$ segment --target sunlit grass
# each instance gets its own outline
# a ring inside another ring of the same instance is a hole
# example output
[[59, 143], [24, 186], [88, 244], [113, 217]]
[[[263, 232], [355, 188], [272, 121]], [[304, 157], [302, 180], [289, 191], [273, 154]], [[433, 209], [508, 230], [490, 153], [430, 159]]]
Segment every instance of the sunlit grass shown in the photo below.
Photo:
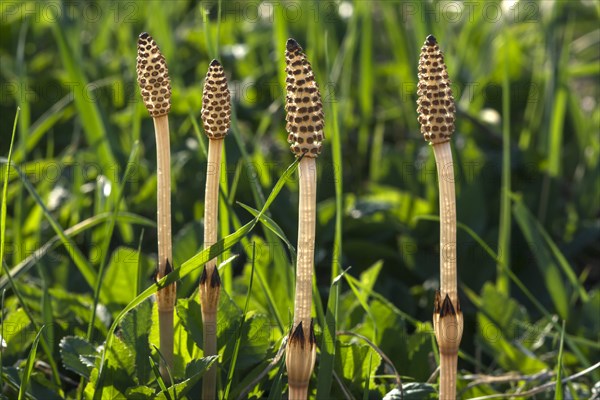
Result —
[[[459, 357], [458, 393], [465, 399], [543, 387], [537, 398], [561, 398], [554, 390], [562, 388], [564, 398], [589, 398], [600, 373], [593, 362], [599, 359], [600, 297], [597, 261], [600, 187], [597, 28], [600, 10], [593, 2], [519, 2], [488, 5], [486, 14], [481, 1], [457, 14], [443, 2], [300, 2], [262, 3], [222, 1], [198, 4], [175, 2], [69, 4], [59, 16], [40, 2], [1, 8], [0, 153], [4, 176], [0, 286], [3, 291], [1, 373], [2, 395], [17, 399], [23, 377], [28, 398], [116, 396], [145, 398], [192, 397], [200, 391], [202, 375], [216, 360], [202, 357], [202, 327], [196, 289], [204, 261], [218, 256], [224, 291], [219, 304], [217, 396], [236, 399], [247, 389], [250, 398], [281, 398], [288, 389], [280, 350], [292, 322], [298, 187], [285, 140], [284, 49], [289, 36], [303, 43], [321, 89], [325, 114], [326, 145], [318, 162], [314, 305], [318, 351], [310, 397], [399, 398], [396, 377], [374, 349], [356, 335], [367, 338], [392, 361], [403, 381], [404, 394], [424, 398], [436, 396], [433, 362], [437, 356], [430, 319], [439, 268], [437, 184], [433, 155], [419, 132], [415, 103], [418, 53], [424, 37], [432, 33], [442, 42], [457, 104], [457, 125], [452, 147], [456, 173], [459, 279], [465, 326]], [[152, 32], [169, 62], [173, 93], [171, 115], [172, 199], [175, 272], [154, 285], [151, 276], [156, 264], [156, 160], [152, 126], [135, 85], [136, 37], [145, 30]], [[207, 143], [199, 123], [205, 68], [214, 57], [222, 61], [232, 92], [232, 122], [220, 182], [219, 243], [202, 252]], [[175, 319], [174, 387], [162, 388], [151, 368], [159, 363], [150, 299], [159, 288], [177, 280], [179, 288]], [[490, 383], [485, 377], [522, 377], [508, 383]], [[582, 371], [586, 373], [569, 382], [557, 383]], [[93, 19], [90, 6], [103, 11]], [[44, 325], [36, 352], [34, 340]], [[21, 109], [17, 126], [11, 119]]]

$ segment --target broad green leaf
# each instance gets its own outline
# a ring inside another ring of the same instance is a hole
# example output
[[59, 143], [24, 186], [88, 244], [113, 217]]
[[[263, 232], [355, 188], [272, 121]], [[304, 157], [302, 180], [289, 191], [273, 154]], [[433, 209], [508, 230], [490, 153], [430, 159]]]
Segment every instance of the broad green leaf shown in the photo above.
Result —
[[[176, 267], [182, 265], [185, 261], [194, 256], [197, 252], [203, 248], [203, 224], [198, 221], [194, 221], [187, 224], [173, 236], [173, 263]], [[186, 296], [197, 288], [200, 275], [203, 271], [199, 269], [190, 274], [188, 278], [178, 283], [178, 293], [182, 296]]]
[[135, 375], [136, 361], [133, 353], [121, 339], [117, 338], [109, 350], [107, 357], [106, 364], [109, 370], [113, 372], [110, 377], [108, 383], [117, 388], [123, 394], [128, 387], [135, 386]]
[[349, 382], [362, 393], [366, 385], [365, 376], [372, 376], [379, 366], [381, 362], [381, 357], [369, 346], [355, 341], [347, 342], [339, 340], [336, 343], [335, 370], [341, 372], [339, 375]]
[[21, 308], [8, 314], [2, 322], [2, 338], [6, 346], [6, 347], [3, 351], [3, 357], [6, 357], [18, 355], [25, 351], [33, 341], [36, 335], [32, 325], [25, 311]]
[[153, 400], [155, 397], [155, 390], [147, 386], [139, 386], [135, 387], [126, 389], [125, 395], [128, 400]]
[[403, 393], [401, 393], [399, 389], [394, 389], [385, 395], [383, 399], [386, 400], [416, 400], [437, 399], [438, 395], [436, 391], [432, 385], [427, 383], [412, 383], [402, 384]]
[[101, 292], [101, 301], [105, 304], [124, 305], [128, 303], [137, 296], [131, 282], [136, 282], [137, 278], [138, 259], [139, 255], [137, 250], [129, 247], [118, 247], [113, 252], [103, 279], [102, 285], [105, 287]]
[[146, 301], [124, 318], [121, 324], [121, 334], [123, 341], [133, 353], [135, 358], [135, 372], [137, 379], [140, 383], [146, 383], [150, 376], [150, 367], [147, 361], [151, 353], [149, 339], [150, 332], [152, 324], [152, 302]]
[[72, 336], [67, 336], [62, 338], [59, 344], [60, 352], [64, 367], [87, 379], [90, 379], [91, 372], [94, 368], [99, 354], [95, 346], [94, 346], [88, 342], [84, 338]]
[[360, 274], [360, 282], [364, 285], [359, 292], [360, 294], [360, 302], [366, 302], [368, 297], [374, 286], [376, 282], [383, 265], [383, 261], [378, 261], [366, 270]]
[[[195, 299], [178, 299], [176, 306], [176, 313], [188, 333], [188, 337], [194, 341], [194, 345], [201, 349], [203, 345], [203, 340], [202, 317], [200, 303]], [[218, 313], [221, 313], [220, 308]]]
[[218, 356], [211, 356], [191, 361], [186, 370], [186, 379], [168, 388], [167, 391], [162, 391], [154, 398], [164, 400], [172, 399], [171, 395], [175, 390], [178, 399], [182, 399], [199, 380], [209, 367], [217, 361]]

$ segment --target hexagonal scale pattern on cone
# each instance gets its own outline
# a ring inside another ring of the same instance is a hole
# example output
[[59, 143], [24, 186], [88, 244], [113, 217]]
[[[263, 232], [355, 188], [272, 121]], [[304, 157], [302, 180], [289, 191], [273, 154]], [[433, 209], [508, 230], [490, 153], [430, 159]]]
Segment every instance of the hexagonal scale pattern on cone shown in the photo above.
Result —
[[434, 36], [429, 34], [421, 50], [418, 68], [418, 97], [418, 119], [421, 126], [421, 132], [426, 140], [433, 144], [442, 143], [449, 140], [454, 131], [455, 111], [455, 106], [449, 79], [443, 55]]
[[202, 108], [201, 114], [206, 135], [211, 139], [223, 139], [228, 132], [231, 120], [231, 112], [230, 95], [224, 70], [222, 66], [217, 60], [213, 60], [210, 65], [206, 76], [203, 93]]
[[164, 57], [155, 41], [149, 34], [144, 32], [138, 37], [137, 74], [137, 79], [140, 87], [143, 100], [148, 111], [152, 117], [156, 117], [167, 114], [170, 109], [171, 88], [167, 65]]
[[288, 136], [291, 151], [298, 157], [303, 156], [316, 158], [320, 154], [322, 143], [325, 137], [323, 132], [324, 118], [320, 92], [314, 77], [311, 65], [308, 61], [302, 49], [294, 39], [288, 39], [286, 46], [286, 101], [285, 105]]

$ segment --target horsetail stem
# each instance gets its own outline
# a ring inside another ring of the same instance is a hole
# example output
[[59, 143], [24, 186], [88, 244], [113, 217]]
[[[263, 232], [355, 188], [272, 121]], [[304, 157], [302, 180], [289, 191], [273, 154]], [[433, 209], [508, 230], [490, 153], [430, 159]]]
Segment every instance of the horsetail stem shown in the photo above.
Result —
[[[170, 196], [171, 192], [170, 171], [170, 150], [168, 114], [170, 110], [171, 87], [168, 71], [165, 59], [156, 43], [150, 35], [144, 32], [138, 37], [137, 70], [137, 78], [144, 104], [153, 119], [155, 131], [157, 154], [157, 214], [158, 246], [158, 269], [156, 279], [160, 279], [172, 271], [171, 211]], [[167, 364], [161, 361], [160, 370], [163, 379], [168, 380], [169, 378], [166, 368], [173, 369], [173, 312], [176, 299], [176, 284], [173, 283], [157, 291], [157, 301], [159, 317], [160, 350]]]
[[[230, 102], [230, 94], [227, 86], [227, 82], [223, 68], [217, 60], [213, 60], [210, 65], [206, 76], [203, 94], [203, 104], [201, 114], [206, 135], [209, 139], [205, 199], [204, 232], [204, 247], [207, 248], [217, 242], [219, 183], [223, 140], [227, 133], [230, 126], [231, 107]], [[217, 259], [213, 257], [205, 266], [201, 277], [199, 290], [202, 308], [204, 355], [208, 356], [217, 354], [216, 322], [221, 283], [218, 271], [216, 267]], [[216, 388], [217, 368], [214, 364], [205, 374], [203, 380], [202, 399], [214, 399], [216, 395]]]
[[454, 131], [455, 113], [454, 100], [444, 59], [434, 36], [428, 35], [420, 53], [418, 79], [418, 118], [423, 136], [432, 146], [437, 167], [439, 190], [440, 224], [440, 291], [436, 292], [433, 321], [435, 333], [440, 353], [440, 400], [456, 399], [456, 383], [458, 352], [463, 330], [463, 318], [457, 292], [456, 245], [456, 200], [452, 154], [449, 140]]
[[306, 399], [308, 395], [308, 388], [316, 357], [316, 344], [311, 316], [312, 300], [312, 279], [314, 264], [314, 254], [316, 211], [316, 190], [317, 184], [316, 159], [320, 153], [324, 136], [323, 132], [324, 118], [320, 93], [310, 65], [302, 49], [294, 39], [288, 39], [286, 46], [286, 127], [291, 150], [297, 157], [301, 157], [299, 164], [299, 213], [294, 320], [286, 351], [286, 366], [288, 375], [289, 399]]

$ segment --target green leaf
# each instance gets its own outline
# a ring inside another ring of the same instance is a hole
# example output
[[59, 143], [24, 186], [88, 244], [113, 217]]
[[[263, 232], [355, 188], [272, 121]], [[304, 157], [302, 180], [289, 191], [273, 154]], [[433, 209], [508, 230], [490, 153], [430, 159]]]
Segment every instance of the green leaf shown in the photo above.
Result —
[[21, 379], [21, 383], [18, 396], [18, 400], [24, 399], [29, 385], [29, 382], [33, 368], [37, 350], [38, 344], [45, 326], [42, 326], [38, 332], [35, 338], [30, 351], [23, 371], [23, 375]]
[[323, 330], [321, 345], [319, 347], [321, 352], [319, 364], [317, 386], [317, 396], [321, 398], [328, 398], [330, 395], [331, 386], [333, 378], [334, 363], [335, 359], [336, 339], [337, 324], [339, 300], [339, 286], [343, 273], [334, 279], [331, 285], [328, 299], [327, 308]]
[[102, 284], [104, 288], [101, 292], [101, 300], [104, 304], [111, 305], [124, 305], [128, 303], [136, 297], [132, 283], [137, 281], [138, 258], [141, 256], [136, 249], [125, 247], [118, 247], [113, 252], [106, 271]]
[[149, 340], [149, 336], [152, 325], [152, 302], [146, 301], [124, 318], [121, 324], [121, 334], [123, 341], [129, 348], [135, 356], [135, 372], [137, 379], [140, 383], [145, 383], [149, 380], [150, 374], [150, 367], [147, 361], [151, 353]]
[[153, 400], [155, 397], [155, 391], [147, 386], [139, 386], [135, 387], [126, 389], [125, 396], [130, 400]]
[[2, 337], [7, 347], [1, 351], [3, 351], [3, 357], [8, 357], [12, 355], [17, 355], [24, 352], [34, 339], [32, 329], [32, 325], [27, 314], [23, 308], [20, 308], [8, 314], [2, 322]]
[[186, 379], [160, 392], [155, 398], [161, 400], [169, 400], [172, 393], [176, 393], [178, 399], [182, 399], [200, 379], [207, 370], [211, 366], [218, 360], [218, 356], [211, 356], [192, 361], [186, 368]]
[[516, 334], [519, 328], [519, 323], [527, 324], [529, 323], [524, 310], [516, 302], [497, 290], [493, 285], [488, 282], [484, 286], [481, 297], [481, 303], [477, 317], [479, 329], [478, 334], [488, 351], [502, 367], [508, 370], [517, 370], [525, 374], [536, 373], [548, 367], [545, 363], [537, 358], [529, 351], [525, 352], [523, 348], [514, 345], [513, 341], [517, 339]]
[[273, 381], [272, 385], [269, 391], [269, 395], [268, 400], [280, 400], [282, 397], [283, 389], [283, 385], [282, 380], [283, 382], [284, 368], [284, 358], [282, 358], [279, 365]]
[[242, 341], [241, 339], [244, 328], [244, 324], [246, 320], [247, 316], [250, 299], [253, 285], [254, 277], [255, 246], [253, 244], [252, 259], [252, 270], [247, 292], [246, 297], [245, 303], [242, 315], [240, 319], [240, 325], [236, 335], [236, 341], [235, 341], [233, 353], [227, 377], [227, 385], [224, 392], [224, 398], [228, 398], [232, 383], [240, 347]]
[[92, 371], [95, 367], [95, 364], [99, 354], [96, 348], [83, 338], [74, 336], [67, 336], [62, 338], [59, 344], [60, 352], [64, 367], [89, 380]]
[[381, 362], [381, 358], [378, 353], [373, 350], [370, 346], [353, 341], [349, 342], [338, 340], [336, 343], [336, 348], [335, 367], [336, 371], [341, 371], [341, 376], [355, 387], [362, 393], [368, 382], [363, 381], [366, 376], [372, 378], [373, 373], [377, 370]]
[[416, 400], [437, 399], [437, 392], [431, 384], [426, 383], [422, 383], [410, 382], [412, 383], [402, 384], [403, 393], [403, 397], [399, 389], [394, 389], [388, 393], [383, 397], [383, 400]]
[[296, 251], [294, 247], [288, 239], [283, 231], [279, 225], [272, 219], [268, 216], [263, 214], [259, 216], [260, 212], [257, 210], [240, 202], [236, 203], [252, 214], [255, 218], [258, 217], [261, 223], [271, 231], [277, 235], [286, 245], [290, 253], [290, 258], [294, 261], [296, 258]]
[[73, 240], [67, 235], [62, 227], [44, 203], [40, 196], [27, 177], [19, 167], [13, 165], [13, 167], [17, 172], [24, 186], [42, 210], [47, 220], [59, 238], [64, 247], [69, 251], [67, 252], [90, 287], [93, 288], [97, 277], [96, 271], [92, 267], [90, 263]]
[[135, 386], [135, 381], [134, 377], [136, 368], [134, 355], [124, 342], [119, 338], [116, 339], [109, 350], [106, 363], [108, 368], [113, 372], [109, 383], [119, 389], [122, 393], [129, 387]]
[[555, 396], [555, 400], [563, 400], [564, 395], [563, 394], [563, 387], [562, 383], [563, 371], [563, 351], [564, 345], [565, 325], [565, 321], [563, 321], [560, 339], [559, 353], [556, 368], [556, 375]]
[[562, 319], [567, 319], [569, 315], [569, 298], [568, 289], [579, 287], [575, 273], [568, 267], [567, 279], [572, 283], [569, 287], [565, 281], [553, 257], [542, 232], [544, 231], [539, 222], [531, 214], [520, 200], [517, 200], [513, 207], [513, 213], [530, 248], [541, 274], [547, 290], [554, 304], [555, 309]]
[[[61, 23], [50, 24], [59, 50], [60, 56], [67, 73], [68, 79], [78, 90], [73, 90], [74, 102], [78, 112], [77, 114], [80, 120], [89, 145], [96, 149], [100, 164], [104, 171], [109, 171], [118, 164], [111, 147], [109, 137], [98, 107], [98, 102], [94, 101], [90, 101], [88, 91], [91, 86], [87, 82], [80, 60], [76, 60], [76, 52], [71, 49], [67, 40], [68, 34], [66, 31], [67, 24]], [[57, 15], [53, 15], [55, 21], [61, 20]], [[114, 179], [110, 182], [116, 187], [116, 183]], [[110, 173], [106, 173], [110, 180]]]
[[[174, 235], [173, 240], [173, 265], [180, 266], [187, 260], [192, 257], [203, 248], [203, 224], [198, 221], [194, 221], [187, 224]], [[189, 279], [184, 280], [178, 284], [178, 291], [179, 295], [186, 296], [197, 288], [198, 283], [202, 269], [198, 270], [190, 274]]]
[[366, 270], [360, 274], [360, 282], [364, 285], [358, 293], [360, 293], [360, 299], [361, 303], [366, 301], [376, 282], [383, 265], [383, 262], [380, 260], [375, 263]]
[[[55, 248], [60, 242], [60, 235], [55, 235], [42, 246], [38, 248], [35, 252], [26, 258], [10, 270], [10, 275], [14, 280], [23, 274], [27, 273], [37, 262], [51, 250]], [[112, 217], [112, 213], [107, 212], [93, 216], [80, 222], [64, 231], [65, 236], [72, 237], [105, 222]], [[156, 226], [153, 221], [131, 213], [121, 212], [117, 217], [117, 221], [123, 223], [136, 224], [144, 226]], [[0, 278], [0, 290], [5, 289], [9, 284], [8, 277], [5, 275]], [[0, 157], [0, 162], [3, 160]]]
[[[195, 343], [198, 348], [202, 348], [203, 344], [203, 334], [201, 312], [201, 308], [199, 302], [194, 299], [177, 299], [176, 312], [181, 322], [187, 331], [189, 336]], [[222, 312], [219, 308], [219, 314]]]

